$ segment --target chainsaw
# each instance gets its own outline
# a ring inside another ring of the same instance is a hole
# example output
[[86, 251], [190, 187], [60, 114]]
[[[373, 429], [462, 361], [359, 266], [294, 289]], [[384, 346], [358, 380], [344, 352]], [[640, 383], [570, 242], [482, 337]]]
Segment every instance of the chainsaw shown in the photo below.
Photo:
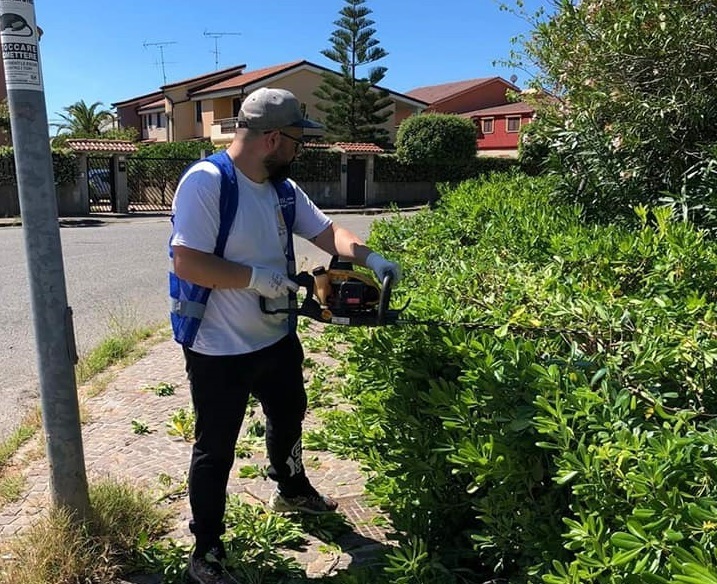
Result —
[[398, 310], [389, 308], [393, 282], [390, 274], [385, 277], [380, 285], [372, 278], [355, 270], [350, 262], [341, 261], [334, 255], [327, 270], [323, 265], [313, 269], [311, 273], [305, 271], [292, 276], [292, 280], [307, 291], [300, 306], [271, 310], [266, 307], [266, 298], [260, 298], [261, 311], [267, 314], [294, 314], [308, 317], [323, 323], [353, 326], [381, 326], [399, 323], [399, 316], [407, 307], [410, 301]]
[[313, 269], [311, 273], [305, 271], [291, 277], [299, 286], [306, 289], [306, 294], [300, 306], [271, 310], [267, 308], [265, 298], [260, 298], [261, 311], [267, 314], [290, 314], [308, 317], [325, 324], [356, 326], [419, 325], [433, 327], [458, 327], [474, 330], [511, 332], [525, 337], [548, 336], [557, 335], [567, 339], [576, 338], [612, 345], [614, 341], [632, 335], [634, 328], [630, 322], [621, 328], [600, 331], [513, 323], [494, 324], [482, 322], [456, 322], [403, 318], [402, 314], [410, 303], [410, 299], [400, 309], [390, 309], [390, 301], [393, 282], [390, 274], [384, 277], [380, 286], [374, 279], [355, 270], [350, 262], [344, 262], [333, 256], [328, 269], [321, 266]]

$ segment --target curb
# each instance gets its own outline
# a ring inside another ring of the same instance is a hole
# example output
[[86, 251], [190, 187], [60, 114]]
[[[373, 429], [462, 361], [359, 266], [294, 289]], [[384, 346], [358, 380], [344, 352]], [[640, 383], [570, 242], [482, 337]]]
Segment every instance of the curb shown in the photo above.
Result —
[[[59, 227], [95, 227], [107, 224], [128, 221], [135, 219], [168, 218], [172, 215], [168, 212], [158, 212], [156, 213], [130, 213], [126, 214], [114, 213], [97, 213], [85, 216], [67, 217], [58, 217]], [[369, 207], [321, 209], [326, 215], [375, 215], [414, 212], [429, 208], [428, 204], [394, 208]], [[10, 218], [0, 218], [0, 227], [22, 227], [22, 218], [18, 216]]]

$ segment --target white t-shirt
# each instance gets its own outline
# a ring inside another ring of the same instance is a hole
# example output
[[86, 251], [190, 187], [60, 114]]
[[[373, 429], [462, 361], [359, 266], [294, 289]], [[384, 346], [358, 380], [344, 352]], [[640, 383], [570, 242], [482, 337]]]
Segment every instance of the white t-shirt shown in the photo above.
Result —
[[[231, 355], [252, 352], [273, 344], [288, 333], [287, 314], [271, 315], [261, 312], [258, 292], [252, 289], [213, 289], [192, 348], [196, 352], [209, 355]], [[225, 259], [244, 265], [266, 267], [286, 273], [287, 260], [284, 251], [288, 238], [277, 194], [271, 182], [255, 183], [235, 168], [239, 192], [237, 213], [229, 234], [224, 254]], [[172, 207], [174, 222], [170, 244], [209, 253], [214, 253], [219, 227], [219, 207], [221, 176], [219, 169], [211, 162], [198, 162], [186, 173], [178, 185]], [[296, 194], [295, 219], [292, 232], [307, 239], [315, 237], [331, 225], [331, 220], [315, 206], [303, 190], [292, 181]], [[273, 309], [288, 306], [288, 296], [274, 300], [267, 299], [267, 308]]]

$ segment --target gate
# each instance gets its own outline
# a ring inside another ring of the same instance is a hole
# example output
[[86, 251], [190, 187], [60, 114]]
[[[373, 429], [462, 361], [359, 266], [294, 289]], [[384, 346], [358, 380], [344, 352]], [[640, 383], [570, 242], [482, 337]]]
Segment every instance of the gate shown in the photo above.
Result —
[[160, 158], [128, 157], [126, 161], [128, 188], [128, 208], [130, 212], [153, 211], [166, 211], [171, 209], [174, 192], [181, 176], [188, 165], [195, 160], [187, 158]]
[[89, 196], [89, 207], [90, 212], [116, 212], [117, 208], [114, 175], [112, 161], [112, 157], [88, 156], [87, 161], [87, 180]]
[[349, 158], [347, 162], [347, 189], [346, 206], [365, 206], [366, 202], [366, 159], [358, 158]]

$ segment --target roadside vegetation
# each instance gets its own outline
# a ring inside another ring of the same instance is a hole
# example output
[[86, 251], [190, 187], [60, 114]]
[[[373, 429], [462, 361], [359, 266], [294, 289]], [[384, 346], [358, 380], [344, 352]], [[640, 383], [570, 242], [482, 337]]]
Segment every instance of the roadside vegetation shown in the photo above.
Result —
[[324, 432], [325, 445], [345, 455], [357, 457], [370, 472], [368, 487], [374, 501], [387, 511], [401, 546], [389, 559], [412, 582], [483, 582], [499, 575], [511, 582], [716, 582], [717, 473], [714, 466], [717, 336], [714, 278], [717, 268], [717, 245], [693, 226], [671, 219], [670, 209], [635, 209], [640, 229], [585, 224], [577, 207], [555, 204], [551, 196], [553, 180], [513, 175], [468, 182], [444, 195], [436, 211], [377, 225], [372, 234], [372, 244], [403, 263], [410, 287], [400, 288], [395, 303], [411, 298], [411, 317], [480, 325], [413, 326], [350, 330], [344, 391], [355, 405], [354, 411], [332, 412]]
[[6, 584], [65, 584], [85, 582], [107, 583], [115, 581], [122, 572], [142, 562], [137, 546], [138, 539], [156, 537], [166, 529], [167, 518], [150, 497], [134, 487], [112, 481], [105, 481], [90, 486], [91, 515], [86, 522], [79, 524], [68, 513], [61, 510], [53, 510], [11, 543], [6, 552], [2, 581]]

